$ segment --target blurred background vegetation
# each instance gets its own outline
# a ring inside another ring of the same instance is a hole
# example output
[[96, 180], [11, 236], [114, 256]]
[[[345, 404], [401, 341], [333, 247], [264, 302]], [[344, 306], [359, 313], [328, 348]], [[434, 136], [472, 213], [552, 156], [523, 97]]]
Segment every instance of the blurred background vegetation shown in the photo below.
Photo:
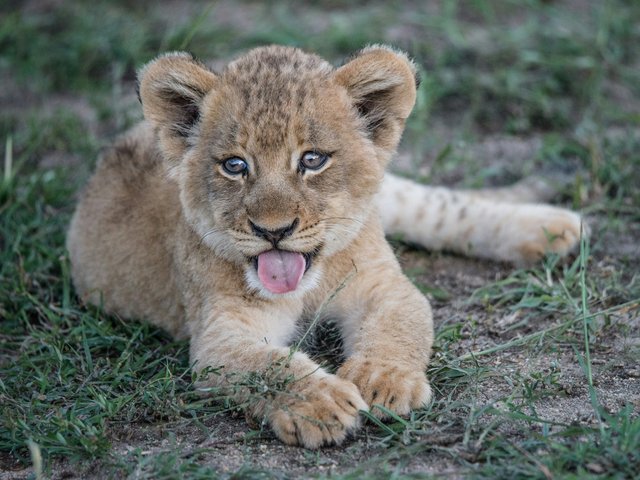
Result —
[[[638, 3], [632, 0], [590, 1], [487, 1], [481, 0], [428, 2], [410, 1], [213, 2], [91, 1], [5, 1], [0, 8], [0, 73], [4, 86], [0, 99], [4, 106], [0, 119], [0, 138], [12, 137], [16, 159], [42, 158], [43, 152], [66, 151], [90, 156], [92, 142], [100, 144], [141, 117], [132, 93], [136, 69], [162, 51], [187, 50], [221, 68], [224, 63], [250, 47], [271, 43], [293, 45], [312, 50], [338, 64], [365, 44], [386, 42], [408, 51], [420, 66], [423, 80], [417, 105], [408, 128], [405, 144], [419, 163], [441, 161], [446, 169], [456, 170], [456, 162], [446, 162], [453, 141], [489, 134], [539, 135], [546, 145], [542, 152], [548, 162], [582, 164], [595, 161], [590, 152], [603, 148], [602, 130], [640, 123], [638, 67]], [[586, 165], [596, 177], [595, 189], [619, 189], [618, 180], [630, 177], [628, 166]], [[451, 180], [481, 183], [493, 175], [504, 177], [505, 171], [478, 172], [483, 167], [472, 165], [473, 180], [454, 175]], [[85, 129], [86, 120], [91, 120], [89, 135], [75, 135]], [[589, 196], [585, 191], [576, 193], [576, 202]]]

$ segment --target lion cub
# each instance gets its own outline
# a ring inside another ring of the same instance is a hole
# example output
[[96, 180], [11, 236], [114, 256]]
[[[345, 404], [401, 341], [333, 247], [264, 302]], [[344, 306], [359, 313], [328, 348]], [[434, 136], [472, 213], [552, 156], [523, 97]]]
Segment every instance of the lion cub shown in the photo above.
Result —
[[[415, 65], [403, 54], [381, 45], [362, 49], [350, 62], [337, 69], [318, 57], [293, 48], [273, 46], [254, 49], [217, 74], [184, 53], [164, 54], [140, 71], [139, 92], [146, 120], [105, 153], [83, 194], [72, 221], [67, 242], [75, 285], [80, 297], [122, 317], [148, 320], [179, 337], [190, 337], [190, 354], [196, 369], [217, 368], [202, 384], [223, 388], [254, 417], [266, 420], [282, 441], [312, 448], [341, 441], [357, 426], [359, 411], [377, 404], [401, 415], [430, 402], [431, 390], [425, 374], [434, 336], [429, 303], [402, 273], [382, 230], [404, 232], [408, 239], [432, 248], [446, 248], [487, 257], [518, 261], [533, 259], [548, 249], [564, 253], [574, 246], [579, 234], [580, 218], [571, 212], [547, 206], [501, 203], [484, 195], [427, 188], [383, 173], [395, 149], [416, 97]], [[338, 319], [347, 359], [334, 376], [304, 354], [290, 347], [299, 319], [319, 313]], [[266, 391], [251, 387], [248, 377], [261, 379]], [[510, 200], [519, 200], [515, 189]]]

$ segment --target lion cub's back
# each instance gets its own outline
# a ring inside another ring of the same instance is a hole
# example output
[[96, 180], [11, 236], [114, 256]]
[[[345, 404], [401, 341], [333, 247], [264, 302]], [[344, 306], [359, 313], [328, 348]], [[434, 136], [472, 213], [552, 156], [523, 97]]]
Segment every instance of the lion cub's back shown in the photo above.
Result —
[[181, 221], [177, 186], [166, 179], [162, 162], [155, 147], [155, 137], [149, 126], [143, 122], [105, 153], [82, 195], [71, 223], [67, 238], [67, 246], [70, 256], [73, 280], [78, 293], [84, 300], [97, 305], [103, 305], [106, 311], [128, 318], [146, 319], [179, 336], [186, 334], [182, 326], [182, 307], [175, 285], [171, 267], [177, 227]]

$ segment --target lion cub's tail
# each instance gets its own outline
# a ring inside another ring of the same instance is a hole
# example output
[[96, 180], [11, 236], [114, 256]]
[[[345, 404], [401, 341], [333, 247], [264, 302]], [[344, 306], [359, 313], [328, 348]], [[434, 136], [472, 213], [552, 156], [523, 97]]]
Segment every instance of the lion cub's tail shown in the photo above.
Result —
[[572, 211], [539, 203], [548, 199], [555, 194], [555, 189], [545, 182], [537, 179], [528, 179], [510, 187], [484, 190], [453, 190], [442, 187], [428, 187], [387, 173], [377, 198], [377, 202], [386, 235], [401, 235], [404, 240], [434, 250], [447, 250], [484, 258], [513, 262], [518, 264], [529, 263], [538, 259], [549, 251], [565, 255], [575, 247], [580, 237], [581, 227], [581, 217]]

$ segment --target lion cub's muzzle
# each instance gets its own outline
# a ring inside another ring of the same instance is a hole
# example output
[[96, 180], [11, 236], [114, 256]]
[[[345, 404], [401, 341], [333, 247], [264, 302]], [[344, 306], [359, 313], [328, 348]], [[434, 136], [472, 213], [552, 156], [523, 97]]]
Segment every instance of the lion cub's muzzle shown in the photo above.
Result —
[[299, 225], [299, 220], [297, 217], [292, 223], [284, 227], [270, 230], [249, 220], [250, 227], [254, 234], [272, 244], [274, 248], [261, 253], [257, 256], [252, 258], [253, 264], [257, 272], [259, 280], [266, 289], [272, 293], [280, 294], [294, 291], [298, 286], [303, 276], [310, 267], [314, 253], [296, 252], [278, 248], [279, 242], [293, 234]]

